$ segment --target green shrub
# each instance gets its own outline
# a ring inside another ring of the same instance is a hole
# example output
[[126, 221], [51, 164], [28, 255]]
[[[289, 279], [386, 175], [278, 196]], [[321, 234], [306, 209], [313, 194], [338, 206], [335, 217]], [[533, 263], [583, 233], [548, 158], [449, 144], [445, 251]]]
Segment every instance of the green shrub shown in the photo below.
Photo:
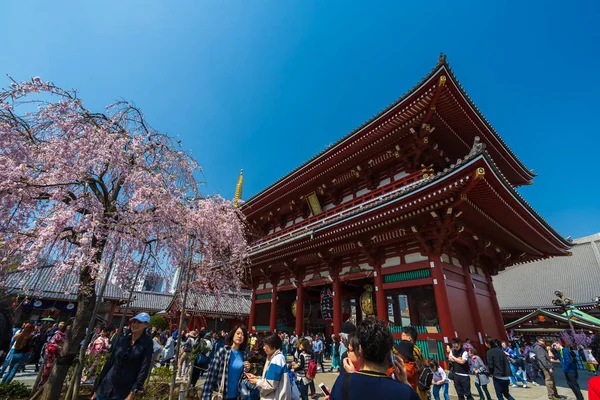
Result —
[[9, 399], [28, 398], [30, 394], [30, 390], [24, 383], [17, 381], [13, 381], [9, 383], [0, 383], [0, 399]]
[[169, 327], [168, 323], [165, 318], [159, 315], [155, 315], [150, 318], [149, 327], [150, 328], [157, 327], [155, 328], [165, 330]]
[[136, 397], [136, 400], [167, 400], [169, 397], [171, 379], [174, 371], [166, 367], [153, 368], [148, 384], [147, 382], [144, 386], [144, 390]]

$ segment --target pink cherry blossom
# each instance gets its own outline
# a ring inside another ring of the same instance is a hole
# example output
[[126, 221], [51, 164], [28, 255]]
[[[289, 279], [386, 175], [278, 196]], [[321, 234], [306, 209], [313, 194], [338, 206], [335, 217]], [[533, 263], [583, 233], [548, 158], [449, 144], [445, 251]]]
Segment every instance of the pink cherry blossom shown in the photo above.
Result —
[[[63, 354], [76, 354], [76, 347], [84, 335], [86, 319], [96, 300], [93, 288], [97, 279], [105, 273], [110, 257], [119, 244], [112, 273], [117, 282], [129, 287], [137, 269], [144, 249], [155, 259], [154, 268], [170, 270], [184, 263], [191, 250], [192, 258], [190, 276], [196, 277], [190, 285], [193, 289], [220, 292], [239, 289], [247, 263], [247, 245], [244, 234], [244, 216], [231, 202], [216, 196], [203, 196], [197, 178], [201, 169], [194, 159], [180, 148], [176, 140], [153, 129], [144, 118], [140, 110], [126, 102], [111, 103], [102, 114], [86, 109], [75, 91], [67, 91], [37, 77], [23, 83], [12, 82], [10, 88], [0, 90], [0, 271], [16, 266], [23, 271], [33, 268], [48, 260], [54, 262], [59, 273], [79, 273], [78, 300], [80, 305]], [[50, 381], [64, 379], [61, 371], [51, 375]]]

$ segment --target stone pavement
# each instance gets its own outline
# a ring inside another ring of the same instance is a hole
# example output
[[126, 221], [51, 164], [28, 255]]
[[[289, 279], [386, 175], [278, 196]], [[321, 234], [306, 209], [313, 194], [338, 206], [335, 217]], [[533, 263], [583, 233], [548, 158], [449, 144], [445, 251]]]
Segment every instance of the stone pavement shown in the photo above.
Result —
[[[517, 400], [543, 400], [547, 399], [547, 392], [545, 386], [534, 387], [529, 382], [529, 388], [510, 388], [511, 395]], [[574, 394], [568, 386], [559, 364], [555, 364], [555, 376], [559, 394], [567, 399], [575, 399]], [[318, 386], [322, 381], [327, 387], [332, 387], [338, 375], [338, 372], [328, 373], [318, 373], [315, 381], [318, 399], [324, 399], [319, 389]], [[25, 373], [18, 373], [15, 379], [25, 383], [27, 386], [32, 386], [36, 379], [37, 373], [33, 372], [33, 366], [29, 365]], [[587, 392], [587, 381], [590, 377], [589, 373], [585, 371], [580, 371], [580, 376], [579, 381], [584, 398], [588, 399]], [[472, 393], [475, 399], [479, 399], [477, 391], [474, 385], [474, 379], [471, 379], [472, 385]], [[456, 393], [451, 382], [450, 389], [450, 395], [452, 399], [457, 399]], [[488, 388], [493, 399], [496, 399], [495, 392], [493, 388], [493, 384], [490, 384]], [[326, 371], [329, 367], [330, 363], [327, 360], [325, 363]], [[197, 385], [202, 385], [204, 381], [202, 377]], [[537, 382], [539, 383], [543, 382], [541, 378]]]

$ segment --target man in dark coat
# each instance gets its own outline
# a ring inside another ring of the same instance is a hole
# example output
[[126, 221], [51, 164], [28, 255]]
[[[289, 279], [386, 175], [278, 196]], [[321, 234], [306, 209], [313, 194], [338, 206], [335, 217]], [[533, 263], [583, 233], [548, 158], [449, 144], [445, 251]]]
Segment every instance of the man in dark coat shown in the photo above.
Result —
[[515, 399], [510, 395], [509, 390], [510, 378], [512, 374], [508, 361], [503, 351], [500, 347], [497, 340], [493, 338], [489, 338], [486, 344], [488, 348], [486, 358], [488, 371], [493, 378], [494, 389], [495, 389], [498, 400], [504, 400], [502, 399], [513, 400]]

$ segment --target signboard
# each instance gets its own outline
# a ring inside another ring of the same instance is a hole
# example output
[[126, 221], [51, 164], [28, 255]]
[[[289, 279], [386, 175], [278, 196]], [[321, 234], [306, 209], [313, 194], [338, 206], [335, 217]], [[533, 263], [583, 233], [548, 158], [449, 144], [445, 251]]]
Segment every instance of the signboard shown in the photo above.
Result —
[[326, 321], [333, 321], [333, 296], [332, 289], [328, 287], [324, 287], [321, 292], [321, 310], [322, 318]]
[[430, 355], [433, 356], [435, 355], [439, 357], [438, 350], [437, 340], [433, 339], [427, 339], [428, 350]]
[[316, 192], [312, 192], [306, 196], [306, 199], [309, 207], [311, 211], [312, 215], [317, 215], [321, 213], [322, 209], [317, 195]]

